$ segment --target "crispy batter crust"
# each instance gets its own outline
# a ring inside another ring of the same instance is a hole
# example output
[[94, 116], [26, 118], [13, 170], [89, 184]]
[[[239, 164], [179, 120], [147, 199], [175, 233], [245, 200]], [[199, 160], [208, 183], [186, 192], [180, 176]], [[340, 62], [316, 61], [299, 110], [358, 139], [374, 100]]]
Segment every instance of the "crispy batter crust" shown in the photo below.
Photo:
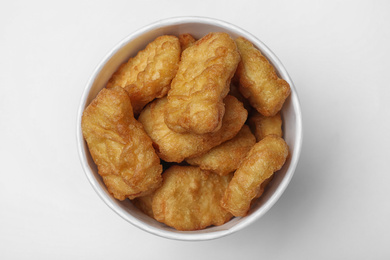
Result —
[[149, 216], [149, 217], [154, 218], [153, 210], [152, 207], [152, 203], [154, 195], [154, 192], [146, 196], [138, 197], [132, 200], [132, 203], [139, 209], [144, 213]]
[[255, 145], [250, 151], [236, 172], [227, 189], [221, 202], [222, 207], [229, 211], [235, 216], [246, 216], [250, 208], [251, 202], [261, 191], [261, 187], [262, 183], [271, 177], [275, 171], [278, 171], [284, 164], [288, 155], [288, 146], [282, 138], [273, 135], [269, 135]]
[[175, 36], [165, 35], [157, 38], [152, 42], [147, 45], [145, 49], [141, 51], [134, 57], [129, 59], [126, 63], [122, 64], [119, 68], [113, 75], [107, 84], [107, 88], [111, 88], [115, 86], [120, 86], [126, 89], [129, 94], [135, 115], [138, 115], [144, 106], [155, 98], [159, 98], [165, 96], [169, 90], [171, 81], [174, 77], [177, 71], [180, 58], [181, 50], [179, 39]]
[[162, 168], [160, 164], [160, 160], [153, 149], [152, 142], [143, 129], [142, 125], [134, 119], [130, 99], [126, 91], [120, 87], [113, 87], [115, 88], [101, 90], [98, 95], [84, 111], [82, 119], [82, 131], [92, 157], [98, 168], [98, 172], [103, 178], [109, 192], [117, 199], [122, 200], [128, 197], [131, 198], [148, 194], [160, 186], [162, 180], [161, 176]]
[[265, 116], [273, 116], [279, 111], [280, 111], [286, 99], [290, 94], [290, 86], [285, 80], [278, 78], [274, 68], [262, 54], [259, 50], [254, 47], [252, 43], [242, 37], [236, 38], [236, 43], [241, 57], [241, 61], [238, 66], [235, 76], [239, 82], [239, 89], [243, 96], [248, 99], [251, 104], [257, 111]]
[[231, 84], [230, 86], [230, 90], [228, 94], [229, 95], [231, 95], [235, 97], [241, 102], [242, 102], [245, 108], [248, 112], [249, 114], [253, 109], [253, 108], [250, 104], [248, 100], [242, 95], [238, 88], [236, 84]]
[[263, 139], [265, 136], [270, 135], [275, 135], [281, 137], [283, 136], [282, 127], [282, 121], [281, 116], [279, 111], [275, 116], [273, 116], [267, 117], [262, 115], [256, 111], [252, 111], [252, 112], [248, 119], [248, 123], [252, 131], [255, 135], [257, 142]]
[[155, 219], [178, 230], [196, 230], [203, 229], [212, 225], [222, 225], [232, 218], [231, 214], [220, 206], [220, 201], [233, 175], [220, 176], [211, 172], [202, 170], [197, 167], [189, 166], [173, 166], [163, 173], [163, 185], [155, 193], [152, 204]]
[[194, 37], [190, 34], [189, 33], [185, 33], [180, 35], [179, 34], [179, 39], [182, 51], [183, 51], [189, 47], [191, 47], [196, 41]]
[[236, 170], [249, 151], [256, 142], [256, 139], [247, 125], [244, 125], [238, 134], [232, 139], [223, 143], [219, 146], [215, 147], [208, 152], [200, 156], [187, 159], [186, 160], [189, 164], [198, 166], [204, 170], [209, 170], [222, 176], [226, 175]]
[[217, 132], [200, 135], [189, 133], [178, 133], [173, 131], [165, 124], [163, 116], [167, 103], [167, 98], [158, 99], [147, 106], [145, 108], [140, 115], [138, 120], [142, 123], [146, 132], [151, 138], [153, 141], [156, 151], [160, 158], [168, 162], [181, 162], [186, 158], [193, 157], [205, 153], [214, 147], [234, 137], [241, 129], [247, 118], [247, 113], [242, 103], [232, 96], [227, 96], [224, 100], [226, 107], [226, 112], [223, 118], [222, 128]]
[[[275, 175], [270, 175], [272, 176], [262, 182], [260, 186], [259, 190], [256, 196], [254, 197], [257, 198], [258, 198], [262, 196], [267, 186], [272, 180], [274, 176]], [[251, 203], [255, 202], [254, 201], [253, 199]]]
[[224, 110], [223, 99], [228, 93], [231, 79], [237, 67], [240, 57], [235, 43], [227, 33], [209, 33], [183, 52], [176, 77], [172, 81], [171, 88], [168, 94], [168, 103], [165, 115], [165, 121], [169, 128], [180, 133], [188, 132], [198, 134], [203, 134], [218, 131], [221, 127]]

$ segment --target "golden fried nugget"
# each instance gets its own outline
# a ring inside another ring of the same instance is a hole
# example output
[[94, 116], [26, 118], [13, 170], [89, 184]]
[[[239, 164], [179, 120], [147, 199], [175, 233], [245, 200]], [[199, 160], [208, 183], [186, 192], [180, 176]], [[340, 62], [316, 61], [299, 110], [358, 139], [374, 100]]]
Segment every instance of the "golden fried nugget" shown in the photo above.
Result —
[[182, 162], [185, 158], [194, 157], [207, 152], [214, 147], [234, 137], [239, 132], [246, 120], [248, 114], [242, 103], [232, 96], [227, 96], [224, 100], [226, 108], [226, 112], [223, 118], [222, 128], [217, 132], [200, 135], [189, 133], [178, 133], [173, 131], [165, 124], [163, 115], [168, 101], [166, 97], [157, 100], [146, 106], [140, 115], [138, 120], [142, 123], [146, 132], [151, 138], [156, 151], [160, 158], [168, 162]]
[[164, 172], [163, 177], [163, 185], [155, 193], [152, 204], [153, 213], [156, 220], [174, 228], [178, 230], [197, 230], [205, 228], [212, 225], [222, 225], [232, 218], [231, 214], [220, 206], [221, 199], [233, 175], [221, 176], [208, 171], [204, 171], [197, 167], [189, 166], [173, 166]]
[[138, 197], [132, 200], [132, 203], [139, 209], [144, 213], [149, 216], [149, 217], [154, 218], [153, 210], [152, 207], [152, 203], [154, 195], [154, 192], [146, 196]]
[[179, 39], [175, 36], [165, 35], [157, 38], [152, 42], [147, 45], [145, 49], [141, 51], [134, 57], [129, 59], [127, 63], [122, 64], [119, 68], [113, 75], [107, 84], [107, 88], [111, 88], [115, 86], [120, 86], [126, 89], [129, 94], [134, 112], [135, 115], [138, 115], [144, 106], [155, 98], [159, 98], [165, 96], [169, 90], [171, 81], [176, 74], [180, 58], [181, 50]]
[[252, 147], [256, 143], [256, 139], [247, 125], [244, 125], [238, 134], [232, 139], [225, 142], [220, 145], [215, 147], [208, 152], [200, 156], [187, 159], [185, 160], [191, 165], [199, 166], [202, 170], [209, 170], [222, 176], [226, 175], [236, 170], [243, 159], [247, 154]]
[[255, 135], [256, 137], [257, 142], [263, 139], [265, 136], [270, 135], [276, 135], [280, 137], [284, 136], [283, 135], [282, 128], [282, 121], [281, 116], [279, 111], [275, 116], [273, 116], [267, 117], [262, 115], [256, 111], [253, 111], [249, 117], [248, 119], [248, 123], [251, 129]]
[[221, 127], [224, 110], [223, 98], [228, 94], [231, 79], [237, 67], [240, 57], [235, 43], [227, 33], [209, 33], [183, 52], [177, 73], [171, 84], [171, 88], [168, 93], [168, 103], [165, 115], [165, 121], [169, 128], [176, 132], [181, 133], [190, 132], [188, 133], [203, 134], [218, 131]]
[[[272, 180], [274, 176], [275, 175], [270, 175], [272, 176], [267, 179], [262, 183], [261, 184], [258, 192], [256, 196], [254, 197], [257, 198], [261, 197], [265, 190], [265, 189], [267, 186]], [[256, 200], [252, 200], [252, 204], [254, 201]]]
[[262, 183], [273, 175], [273, 173], [281, 169], [285, 162], [288, 155], [288, 146], [282, 138], [270, 135], [254, 145], [240, 166], [236, 171], [227, 189], [221, 202], [222, 207], [229, 211], [235, 216], [245, 216], [248, 212], [252, 201], [259, 193]]
[[85, 110], [82, 117], [82, 127], [83, 135], [88, 145], [90, 153], [109, 192], [116, 198], [122, 200], [128, 197], [130, 199], [148, 194], [160, 186], [162, 181], [161, 173], [162, 169], [159, 158], [156, 154], [151, 140], [144, 131], [142, 125], [136, 121], [133, 115], [130, 99], [126, 91], [120, 87], [114, 87], [111, 89], [103, 89]]
[[189, 47], [191, 47], [196, 41], [194, 37], [192, 35], [188, 33], [184, 33], [184, 34], [179, 35], [179, 39], [181, 47], [182, 52], [183, 51]]
[[230, 86], [230, 90], [228, 94], [229, 95], [231, 95], [235, 97], [241, 102], [242, 102], [245, 108], [248, 112], [249, 114], [253, 109], [249, 102], [241, 93], [238, 88], [235, 84], [231, 84]]
[[239, 89], [243, 96], [248, 99], [251, 104], [257, 111], [265, 116], [273, 116], [279, 111], [280, 111], [286, 99], [289, 95], [291, 90], [289, 84], [284, 80], [278, 77], [273, 66], [268, 61], [261, 53], [259, 50], [254, 47], [252, 43], [242, 37], [240, 37], [235, 40], [241, 56], [241, 61], [238, 66], [235, 77], [237, 77], [239, 84]]

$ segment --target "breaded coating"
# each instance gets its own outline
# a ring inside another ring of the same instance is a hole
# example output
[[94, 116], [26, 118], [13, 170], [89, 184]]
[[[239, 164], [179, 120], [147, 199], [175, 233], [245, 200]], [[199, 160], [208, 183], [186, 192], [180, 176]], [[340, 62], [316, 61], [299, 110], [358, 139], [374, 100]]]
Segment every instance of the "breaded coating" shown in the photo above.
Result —
[[263, 139], [265, 136], [270, 135], [275, 135], [281, 137], [283, 136], [282, 127], [282, 121], [281, 117], [280, 112], [273, 116], [267, 117], [262, 115], [256, 111], [252, 111], [248, 119], [248, 123], [250, 127], [256, 138], [257, 142]]
[[[272, 176], [267, 179], [262, 183], [261, 184], [258, 192], [256, 196], [254, 197], [257, 198], [261, 197], [265, 190], [265, 189], [267, 186], [272, 180], [274, 176], [275, 175], [270, 175]], [[250, 203], [252, 203], [256, 200], [252, 200], [252, 202]]]
[[132, 203], [139, 209], [144, 213], [149, 216], [149, 217], [154, 218], [154, 216], [152, 208], [152, 203], [154, 195], [154, 192], [146, 196], [138, 197], [132, 200]]
[[229, 95], [231, 95], [235, 97], [241, 102], [242, 102], [245, 108], [248, 112], [249, 114], [253, 109], [253, 108], [250, 104], [248, 100], [242, 95], [238, 88], [235, 84], [231, 84], [230, 86], [230, 90], [228, 94]]
[[144, 106], [155, 98], [160, 98], [166, 95], [170, 87], [170, 84], [177, 72], [180, 59], [181, 49], [179, 39], [175, 36], [165, 35], [157, 38], [152, 42], [148, 44], [144, 50], [138, 52], [138, 54], [134, 57], [129, 59], [126, 63], [122, 64], [119, 68], [113, 75], [107, 84], [107, 88], [118, 86], [125, 88], [130, 97], [133, 109], [135, 115], [138, 115]]
[[178, 230], [186, 231], [203, 229], [212, 225], [222, 225], [232, 218], [231, 214], [220, 206], [221, 199], [233, 175], [221, 176], [208, 171], [204, 171], [197, 167], [189, 166], [173, 166], [164, 172], [163, 177], [163, 185], [157, 190], [153, 199], [152, 206], [155, 219]]
[[153, 191], [161, 185], [162, 179], [161, 175], [162, 169], [159, 158], [155, 152], [152, 142], [143, 129], [142, 125], [136, 121], [133, 115], [130, 99], [126, 91], [120, 87], [114, 87], [111, 89], [103, 89], [85, 110], [82, 117], [82, 127], [83, 135], [88, 145], [90, 153], [109, 192], [118, 200], [131, 199], [136, 197], [145, 195]]
[[235, 216], [246, 216], [250, 208], [251, 202], [260, 192], [262, 183], [273, 175], [273, 173], [281, 169], [285, 162], [289, 152], [288, 147], [284, 140], [276, 136], [270, 135], [254, 145], [240, 166], [236, 171], [227, 189], [221, 202], [222, 207], [229, 211]]
[[273, 66], [268, 61], [261, 53], [259, 50], [254, 47], [252, 43], [242, 37], [240, 37], [235, 40], [241, 56], [241, 61], [238, 66], [235, 77], [237, 77], [239, 84], [239, 89], [243, 96], [248, 99], [250, 103], [257, 111], [265, 116], [273, 116], [279, 111], [280, 111], [286, 99], [290, 94], [290, 86], [286, 81], [278, 77]]
[[181, 60], [178, 71], [171, 84], [171, 88], [168, 93], [168, 103], [165, 115], [165, 122], [169, 128], [178, 133], [185, 133], [204, 134], [218, 131], [221, 127], [223, 115], [225, 110], [223, 100], [229, 91], [230, 82], [238, 64], [240, 57], [235, 43], [227, 33], [209, 33], [198, 41], [193, 45], [182, 52]]
[[247, 125], [244, 125], [238, 134], [232, 139], [223, 143], [220, 145], [215, 147], [208, 152], [200, 156], [187, 159], [185, 160], [191, 165], [199, 166], [202, 170], [209, 170], [222, 176], [226, 175], [236, 170], [249, 151], [253, 146], [256, 142], [256, 139]]
[[222, 126], [218, 132], [211, 133], [200, 135], [189, 133], [178, 133], [173, 131], [165, 124], [163, 115], [167, 105], [167, 98], [158, 99], [146, 106], [140, 115], [138, 120], [142, 123], [146, 132], [151, 138], [153, 140], [153, 144], [159, 157], [165, 161], [170, 162], [182, 162], [185, 158], [194, 157], [207, 152], [214, 147], [234, 137], [239, 132], [246, 120], [248, 114], [242, 103], [232, 96], [227, 96], [224, 100], [226, 108], [226, 112], [223, 118]]
[[182, 52], [183, 51], [189, 47], [191, 47], [196, 41], [194, 37], [192, 35], [188, 33], [184, 33], [184, 34], [179, 35], [179, 39], [181, 47]]

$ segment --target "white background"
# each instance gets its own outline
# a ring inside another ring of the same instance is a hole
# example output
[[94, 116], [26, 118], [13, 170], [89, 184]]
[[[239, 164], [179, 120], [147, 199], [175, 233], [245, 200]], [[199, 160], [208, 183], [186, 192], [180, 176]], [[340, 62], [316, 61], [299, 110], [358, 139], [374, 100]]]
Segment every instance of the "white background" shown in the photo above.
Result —
[[[78, 1], [2, 1], [0, 5], [0, 253], [0, 259], [262, 259], [390, 259], [390, 72], [390, 3], [386, 1], [227, 1]], [[76, 143], [76, 114], [83, 89], [94, 69], [109, 50], [130, 33], [159, 19], [186, 15], [207, 16], [232, 23], [252, 33], [266, 44], [281, 60], [294, 82], [300, 98], [303, 113], [304, 137], [301, 158], [294, 177], [282, 197], [268, 213], [254, 224], [239, 232], [224, 238], [205, 242], [182, 242], [160, 238], [140, 230], [123, 220], [106, 206], [95, 193], [84, 174], [79, 161]]]

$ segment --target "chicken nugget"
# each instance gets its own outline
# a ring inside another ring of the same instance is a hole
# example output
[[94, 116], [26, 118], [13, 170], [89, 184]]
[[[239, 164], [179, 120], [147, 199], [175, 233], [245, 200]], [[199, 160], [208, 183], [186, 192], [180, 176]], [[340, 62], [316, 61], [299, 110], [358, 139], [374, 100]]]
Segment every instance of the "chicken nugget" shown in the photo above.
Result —
[[181, 133], [190, 132], [188, 133], [203, 134], [217, 131], [221, 128], [223, 115], [225, 110], [223, 100], [229, 92], [230, 82], [238, 64], [240, 57], [235, 43], [227, 33], [209, 33], [183, 52], [177, 73], [171, 84], [171, 88], [168, 93], [168, 103], [165, 115], [165, 122], [169, 128], [176, 132]]
[[236, 43], [241, 57], [241, 61], [238, 65], [235, 77], [237, 77], [239, 84], [239, 89], [243, 96], [248, 99], [250, 103], [257, 111], [265, 116], [274, 116], [279, 111], [280, 111], [286, 99], [290, 94], [291, 90], [289, 84], [284, 80], [278, 77], [273, 66], [268, 61], [261, 53], [259, 50], [254, 47], [252, 43], [242, 37], [236, 38]]
[[273, 116], [267, 117], [262, 115], [256, 111], [252, 111], [252, 112], [248, 119], [248, 123], [251, 129], [255, 135], [257, 142], [263, 139], [265, 136], [270, 135], [276, 135], [280, 137], [284, 136], [283, 135], [282, 128], [282, 121], [281, 117], [280, 112]]
[[232, 219], [232, 214], [225, 210], [220, 205], [221, 199], [232, 177], [232, 174], [225, 176], [220, 176], [211, 172], [202, 170], [200, 168], [191, 166], [173, 166], [164, 172], [163, 177], [163, 185], [155, 193], [152, 204], [153, 213], [156, 220], [176, 229], [186, 231], [203, 229], [212, 225], [221, 225]]
[[[272, 180], [274, 176], [275, 175], [271, 175], [271, 177], [270, 177], [263, 182], [261, 184], [258, 192], [256, 196], [254, 197], [257, 198], [261, 197], [265, 190], [265, 189], [267, 186]], [[252, 200], [252, 204], [254, 201], [255, 200]]]
[[183, 51], [189, 47], [191, 47], [196, 41], [194, 37], [190, 34], [189, 33], [185, 33], [180, 35], [179, 34], [179, 39], [182, 51]]
[[229, 95], [231, 95], [235, 97], [241, 102], [242, 102], [246, 110], [247, 110], [249, 114], [253, 109], [248, 100], [242, 95], [237, 86], [238, 85], [232, 84], [230, 86], [230, 90], [228, 94]]
[[114, 87], [111, 89], [103, 89], [85, 110], [82, 117], [82, 127], [83, 135], [88, 145], [90, 153], [108, 190], [116, 199], [123, 200], [128, 197], [130, 199], [148, 194], [160, 186], [162, 181], [161, 173], [162, 169], [159, 158], [155, 152], [151, 140], [144, 131], [142, 125], [136, 121], [133, 115], [130, 99], [126, 91], [120, 87]]
[[130, 97], [133, 109], [135, 115], [138, 115], [144, 106], [155, 98], [159, 98], [165, 96], [169, 90], [171, 81], [176, 74], [180, 58], [181, 50], [179, 39], [175, 36], [165, 35], [157, 38], [152, 42], [147, 45], [145, 49], [141, 51], [134, 57], [129, 59], [126, 63], [122, 64], [119, 68], [113, 75], [107, 84], [107, 88], [111, 88], [116, 86], [120, 86], [126, 89]]
[[270, 135], [254, 145], [240, 166], [236, 171], [227, 189], [221, 202], [222, 207], [229, 211], [235, 216], [245, 216], [248, 212], [250, 208], [251, 202], [260, 192], [262, 183], [273, 175], [273, 173], [281, 169], [285, 162], [288, 155], [288, 146], [282, 138]]
[[223, 118], [222, 126], [219, 131], [201, 135], [189, 133], [178, 133], [172, 130], [165, 124], [163, 115], [168, 101], [166, 97], [158, 99], [147, 105], [140, 115], [138, 120], [142, 123], [146, 132], [151, 137], [154, 146], [159, 157], [165, 161], [170, 162], [182, 162], [185, 158], [194, 157], [207, 152], [214, 147], [234, 137], [239, 132], [246, 120], [248, 114], [242, 103], [232, 96], [227, 96], [224, 100], [226, 107], [226, 112]]
[[132, 200], [132, 203], [139, 209], [144, 213], [149, 216], [149, 217], [154, 218], [153, 210], [152, 207], [152, 203], [154, 195], [154, 192], [146, 196], [138, 197]]
[[225, 142], [220, 145], [215, 147], [208, 152], [200, 156], [186, 159], [187, 162], [191, 165], [199, 166], [202, 170], [209, 170], [222, 176], [226, 175], [236, 170], [249, 151], [256, 142], [256, 139], [247, 125], [244, 125], [238, 134], [232, 139]]

